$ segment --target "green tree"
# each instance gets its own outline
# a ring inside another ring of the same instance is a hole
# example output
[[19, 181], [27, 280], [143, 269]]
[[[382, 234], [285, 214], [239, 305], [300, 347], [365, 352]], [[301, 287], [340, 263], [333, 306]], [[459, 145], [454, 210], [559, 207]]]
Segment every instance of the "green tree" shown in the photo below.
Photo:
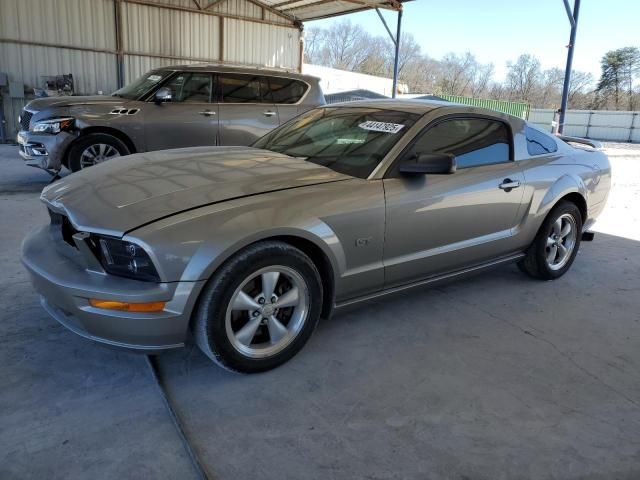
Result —
[[618, 110], [620, 105], [620, 101], [623, 94], [627, 94], [629, 111], [634, 109], [634, 98], [633, 91], [634, 81], [640, 70], [640, 50], [635, 47], [626, 47], [614, 50], [606, 53], [601, 60], [601, 75], [596, 90], [599, 97], [605, 101], [613, 95], [615, 109]]

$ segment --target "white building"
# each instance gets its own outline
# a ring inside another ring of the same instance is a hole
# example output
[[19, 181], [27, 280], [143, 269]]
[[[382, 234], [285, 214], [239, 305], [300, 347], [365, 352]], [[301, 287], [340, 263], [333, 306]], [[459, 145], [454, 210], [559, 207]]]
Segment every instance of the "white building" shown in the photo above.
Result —
[[[321, 79], [321, 86], [325, 94], [330, 94], [362, 89], [371, 91], [388, 97], [392, 97], [393, 85], [393, 79], [337, 69], [323, 66], [304, 63], [302, 67], [303, 73], [315, 76]], [[408, 92], [408, 86], [402, 83], [398, 83], [399, 94]]]

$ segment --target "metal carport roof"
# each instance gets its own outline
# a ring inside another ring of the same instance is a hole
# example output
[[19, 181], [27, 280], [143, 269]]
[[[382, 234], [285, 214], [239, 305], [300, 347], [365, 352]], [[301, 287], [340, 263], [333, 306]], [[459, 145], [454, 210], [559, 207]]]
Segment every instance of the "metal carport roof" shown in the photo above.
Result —
[[260, 3], [267, 7], [271, 10], [290, 17], [295, 20], [300, 21], [307, 21], [325, 18], [352, 13], [369, 9], [379, 8], [391, 10], [401, 10], [403, 2], [408, 0], [260, 0]]

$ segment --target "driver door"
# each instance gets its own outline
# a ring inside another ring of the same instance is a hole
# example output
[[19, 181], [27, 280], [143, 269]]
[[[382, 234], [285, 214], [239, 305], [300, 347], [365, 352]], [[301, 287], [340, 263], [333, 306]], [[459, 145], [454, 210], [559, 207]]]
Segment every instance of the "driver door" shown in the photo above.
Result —
[[182, 72], [175, 75], [163, 85], [171, 90], [172, 96], [171, 101], [158, 104], [150, 103], [145, 109], [144, 135], [147, 151], [196, 146], [216, 145], [218, 130], [218, 112], [217, 103], [212, 103], [212, 94], [214, 90], [214, 75], [207, 72]]
[[[456, 155], [457, 171], [452, 174], [403, 175], [394, 170], [383, 180], [386, 200], [386, 229], [384, 258], [386, 287], [396, 286], [439, 274], [470, 266], [509, 253], [515, 248], [513, 234], [518, 222], [518, 212], [521, 206], [524, 178], [518, 163], [512, 160], [512, 135], [507, 125], [498, 120], [483, 118], [452, 118], [428, 126], [398, 162], [406, 161], [422, 153], [446, 153]], [[513, 188], [504, 188], [509, 183]]]

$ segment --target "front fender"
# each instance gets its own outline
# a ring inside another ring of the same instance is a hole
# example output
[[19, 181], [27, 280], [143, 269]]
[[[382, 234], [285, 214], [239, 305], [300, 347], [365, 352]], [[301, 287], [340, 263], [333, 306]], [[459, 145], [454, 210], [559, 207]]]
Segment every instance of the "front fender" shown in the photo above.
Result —
[[211, 206], [164, 219], [129, 233], [124, 238], [139, 242], [153, 251], [154, 260], [158, 262], [164, 281], [195, 281], [208, 279], [229, 257], [250, 244], [267, 239], [286, 236], [299, 238], [312, 243], [322, 250], [331, 263], [335, 279], [346, 270], [346, 255], [335, 231], [318, 217], [308, 217], [299, 209], [280, 209], [266, 201], [263, 207], [256, 205], [254, 196]]
[[345, 254], [334, 231], [324, 222], [317, 220], [312, 224], [296, 228], [288, 227], [279, 227], [261, 231], [249, 233], [236, 242], [225, 242], [218, 238], [202, 245], [195, 253], [185, 269], [181, 280], [188, 281], [204, 280], [210, 278], [221, 265], [233, 255], [242, 249], [254, 243], [280, 237], [293, 237], [310, 242], [320, 249], [329, 260], [331, 264], [334, 277], [333, 282], [335, 283], [340, 274], [346, 267]]
[[384, 242], [385, 214], [384, 192], [381, 181], [350, 179], [238, 198], [182, 212], [143, 226], [126, 234], [132, 239], [138, 239], [151, 250], [160, 270], [163, 281], [195, 281], [208, 279], [229, 257], [248, 245], [258, 241], [281, 237], [292, 237], [312, 244], [324, 254], [332, 266], [336, 296], [358, 296], [380, 288], [385, 280], [382, 261]]

